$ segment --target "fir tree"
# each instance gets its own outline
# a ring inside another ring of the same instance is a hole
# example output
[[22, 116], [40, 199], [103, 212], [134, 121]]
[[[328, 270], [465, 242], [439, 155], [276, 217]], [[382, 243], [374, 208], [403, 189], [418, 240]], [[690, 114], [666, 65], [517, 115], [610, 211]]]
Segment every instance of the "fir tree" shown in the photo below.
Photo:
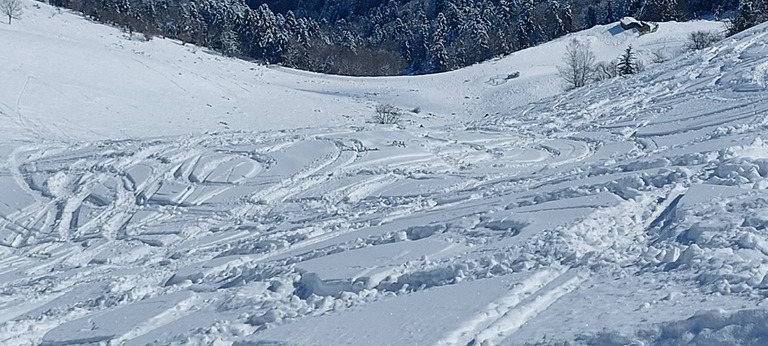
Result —
[[615, 13], [613, 5], [609, 0], [608, 2], [606, 2], [604, 10], [603, 15], [602, 23], [609, 23], [617, 21], [619, 19]]
[[584, 18], [583, 29], [587, 29], [592, 27], [596, 25], [598, 25], [597, 13], [594, 7], [593, 6], [589, 6], [586, 11]]
[[729, 34], [734, 34], [747, 29], [757, 24], [766, 19], [763, 10], [765, 10], [762, 5], [758, 0], [741, 0], [736, 14], [729, 24]]
[[448, 54], [446, 50], [445, 36], [447, 31], [447, 20], [442, 12], [437, 15], [431, 42], [429, 49], [430, 53], [430, 69], [433, 71], [443, 71], [449, 68], [448, 65]]
[[520, 10], [517, 21], [517, 27], [516, 34], [519, 47], [524, 48], [532, 46], [536, 43], [534, 36], [536, 26], [533, 15], [535, 4], [530, 0], [520, 0], [519, 7], [520, 5]]
[[681, 10], [682, 3], [677, 0], [648, 0], [643, 3], [640, 16], [643, 20], [658, 21], [667, 21], [680, 20], [684, 18], [684, 16]]
[[635, 55], [630, 44], [620, 58], [618, 65], [618, 71], [620, 75], [627, 75], [636, 74], [638, 71]]

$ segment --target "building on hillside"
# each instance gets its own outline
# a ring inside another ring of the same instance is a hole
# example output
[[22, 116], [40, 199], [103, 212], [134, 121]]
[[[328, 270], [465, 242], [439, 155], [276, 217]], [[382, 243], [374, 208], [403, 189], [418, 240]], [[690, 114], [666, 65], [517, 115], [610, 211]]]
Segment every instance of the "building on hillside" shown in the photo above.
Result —
[[620, 20], [621, 27], [625, 30], [636, 29], [642, 34], [648, 33], [652, 31], [652, 28], [650, 24], [646, 22], [640, 21], [632, 17], [625, 17]]

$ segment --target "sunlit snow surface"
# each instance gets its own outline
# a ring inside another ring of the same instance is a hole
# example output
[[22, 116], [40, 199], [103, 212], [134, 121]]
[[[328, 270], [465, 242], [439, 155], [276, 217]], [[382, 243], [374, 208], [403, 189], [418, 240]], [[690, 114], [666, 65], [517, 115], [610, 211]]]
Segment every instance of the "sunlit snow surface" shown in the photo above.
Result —
[[[721, 23], [661, 23], [658, 32], [642, 36], [604, 25], [501, 59], [447, 73], [415, 77], [357, 78], [326, 76], [224, 58], [203, 49], [157, 38], [147, 43], [46, 5], [27, 2], [24, 18], [0, 29], [0, 121], [0, 344], [220, 345], [446, 345], [688, 343], [765, 344], [768, 332], [763, 300], [768, 286], [768, 110], [768, 26], [760, 26], [699, 52], [687, 53], [632, 78], [620, 78], [562, 94], [556, 68], [569, 38], [589, 39], [600, 61], [617, 57], [630, 42], [643, 56], [680, 50], [689, 31], [722, 29]], [[375, 103], [390, 103], [407, 111], [400, 126], [370, 124]]]

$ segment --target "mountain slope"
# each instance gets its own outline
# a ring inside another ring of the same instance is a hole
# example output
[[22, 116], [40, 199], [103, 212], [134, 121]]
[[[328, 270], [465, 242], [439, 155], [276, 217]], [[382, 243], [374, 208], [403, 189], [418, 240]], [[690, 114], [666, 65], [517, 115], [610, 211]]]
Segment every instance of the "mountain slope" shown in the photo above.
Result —
[[[389, 78], [342, 78], [235, 61], [167, 40], [132, 41], [116, 31], [42, 5], [29, 7], [23, 20], [0, 28], [2, 43], [19, 49], [0, 51], [4, 81], [0, 88], [3, 125], [0, 158], [0, 343], [9, 345], [116, 344], [266, 344], [311, 345], [346, 344], [456, 344], [591, 343], [761, 342], [768, 239], [764, 235], [768, 162], [763, 135], [767, 121], [765, 24], [728, 39], [705, 51], [688, 53], [631, 78], [616, 79], [561, 94], [555, 68], [569, 38], [589, 39], [601, 61], [614, 58], [629, 44], [642, 49], [682, 47], [689, 31], [720, 26], [716, 22], [662, 23], [657, 33], [642, 36], [617, 30], [615, 25], [599, 27], [494, 61], [439, 75]], [[406, 114], [400, 127], [367, 123], [379, 101], [421, 111]]]
[[[14, 48], [2, 51], [4, 83], [0, 89], [2, 117], [7, 119], [2, 135], [6, 139], [65, 140], [111, 139], [169, 135], [225, 130], [273, 130], [312, 126], [358, 125], [369, 119], [373, 102], [387, 102], [406, 109], [421, 107], [422, 114], [413, 116], [413, 121], [431, 124], [445, 124], [495, 113], [558, 93], [561, 89], [556, 67], [560, 63], [567, 37], [543, 45], [539, 48], [521, 51], [506, 58], [448, 73], [418, 77], [351, 78], [328, 76], [279, 68], [275, 69], [223, 57], [193, 46], [182, 46], [176, 41], [156, 39], [148, 42], [127, 39], [128, 35], [112, 28], [96, 25], [77, 16], [40, 4], [29, 3], [24, 19], [12, 26], [3, 27], [2, 46]], [[616, 31], [616, 24], [596, 27], [577, 36], [590, 40], [599, 60], [614, 60], [626, 45], [632, 43], [641, 51], [662, 50], [669, 54], [684, 45], [687, 33], [693, 30], [721, 30], [723, 24], [707, 22], [665, 23], [656, 34], [637, 37], [637, 33]], [[508, 75], [520, 71], [520, 78], [508, 80]], [[541, 50], [552, 53], [537, 54]]]

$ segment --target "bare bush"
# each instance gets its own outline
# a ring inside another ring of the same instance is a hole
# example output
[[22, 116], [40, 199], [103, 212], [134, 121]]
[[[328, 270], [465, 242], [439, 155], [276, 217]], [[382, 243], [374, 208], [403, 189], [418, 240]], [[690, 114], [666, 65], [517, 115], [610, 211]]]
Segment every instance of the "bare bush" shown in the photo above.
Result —
[[22, 3], [21, 5], [21, 0], [0, 0], [0, 12], [7, 16], [9, 26], [12, 22], [12, 19], [20, 19], [23, 12]]
[[689, 34], [688, 41], [686, 47], [690, 50], [700, 50], [712, 46], [713, 44], [721, 39], [720, 34], [715, 32], [707, 31], [696, 31]]
[[618, 76], [618, 71], [617, 62], [615, 61], [605, 62], [607, 61], [602, 61], [595, 64], [595, 65], [592, 77], [593, 81], [601, 81], [613, 78]]
[[400, 120], [401, 114], [400, 110], [398, 108], [388, 104], [378, 104], [375, 109], [374, 122], [381, 124], [396, 124]]
[[581, 42], [573, 38], [566, 47], [566, 53], [563, 58], [564, 66], [558, 66], [559, 73], [565, 82], [567, 90], [584, 86], [592, 79], [594, 60], [595, 62], [595, 55], [592, 51], [589, 42]]
[[669, 60], [669, 58], [666, 52], [662, 49], [656, 49], [658, 50], [651, 51], [651, 62], [655, 64], [660, 64], [665, 62]]

